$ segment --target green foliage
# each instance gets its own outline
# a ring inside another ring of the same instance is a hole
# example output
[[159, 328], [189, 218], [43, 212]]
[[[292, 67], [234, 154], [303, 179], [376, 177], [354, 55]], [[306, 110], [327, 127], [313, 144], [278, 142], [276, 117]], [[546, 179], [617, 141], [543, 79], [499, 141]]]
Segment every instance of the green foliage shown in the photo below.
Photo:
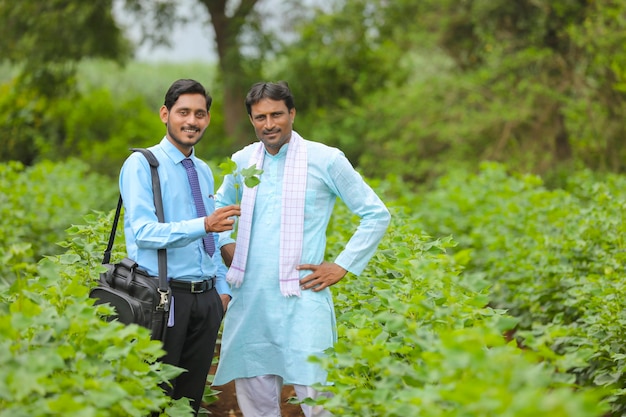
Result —
[[[219, 164], [219, 168], [223, 177], [229, 175], [234, 179], [232, 183], [235, 190], [235, 204], [239, 204], [243, 192], [242, 188], [242, 184], [249, 188], [253, 188], [261, 183], [260, 176], [263, 172], [263, 170], [257, 168], [254, 164], [249, 167], [238, 170], [237, 164], [231, 159], [227, 158], [226, 160]], [[237, 218], [231, 236], [234, 239], [237, 235], [239, 222]]]
[[222, 176], [230, 175], [234, 175], [237, 171], [237, 165], [235, 161], [230, 158], [227, 158], [227, 159], [220, 163], [218, 167], [219, 167]]
[[[392, 225], [366, 271], [359, 277], [348, 276], [333, 288], [338, 321], [339, 340], [325, 358], [316, 358], [328, 370], [334, 396], [321, 402], [336, 415], [381, 416], [535, 416], [600, 417], [611, 407], [614, 416], [623, 413], [622, 371], [623, 345], [623, 241], [624, 177], [608, 176], [600, 181], [587, 171], [569, 179], [563, 190], [548, 190], [537, 176], [508, 174], [501, 165], [485, 165], [482, 172], [473, 176], [463, 170], [440, 179], [435, 189], [413, 193], [400, 181], [372, 182], [386, 199], [393, 214]], [[36, 266], [26, 263], [12, 266], [18, 273], [12, 285], [0, 287], [0, 393], [0, 415], [51, 415], [64, 403], [64, 415], [147, 415], [149, 411], [164, 408], [166, 415], [181, 416], [191, 413], [186, 401], [170, 402], [157, 386], [181, 370], [159, 364], [160, 344], [150, 341], [146, 329], [106, 322], [97, 317], [112, 312], [105, 306], [93, 307], [87, 296], [97, 277], [112, 218], [113, 212], [87, 214], [83, 224], [73, 225], [60, 245], [66, 252], [45, 258]], [[328, 235], [329, 260], [343, 248], [358, 220], [340, 203], [332, 219]], [[218, 393], [208, 388], [204, 398], [213, 402]], [[113, 259], [124, 257], [121, 244], [116, 245]]]
[[583, 1], [429, 0], [417, 2], [416, 1], [340, 1], [335, 8], [319, 9], [313, 18], [299, 24], [301, 40], [283, 51], [287, 57], [280, 68], [273, 68], [270, 77], [287, 79], [294, 90], [299, 111], [297, 128], [306, 136], [340, 147], [355, 165], [359, 165], [369, 177], [382, 177], [391, 173], [412, 181], [423, 182], [437, 177], [452, 167], [476, 168], [482, 160], [505, 162], [513, 168], [540, 173], [583, 166], [602, 171], [624, 172], [626, 156], [624, 137], [626, 54], [625, 44], [626, 4], [609, 0], [587, 2]]
[[443, 11], [453, 16], [450, 23], [443, 28], [442, 44], [463, 68], [483, 71], [489, 84], [485, 89], [497, 97], [524, 97], [522, 101], [529, 104], [525, 119], [513, 118], [503, 140], [517, 140], [535, 155], [550, 151], [556, 161], [567, 159], [573, 156], [590, 167], [623, 172], [624, 149], [619, 145], [624, 134], [622, 119], [625, 96], [618, 86], [624, 75], [622, 69], [626, 58], [624, 47], [624, 16], [626, 5], [610, 1], [579, 2], [563, 1], [521, 1], [517, 2], [476, 0], [459, 7], [456, 1], [442, 2]]
[[247, 188], [252, 188], [260, 184], [260, 178], [259, 176], [263, 173], [263, 169], [258, 169], [253, 165], [247, 168], [243, 168], [241, 171], [241, 175], [244, 183]]
[[72, 2], [52, 0], [45, 3], [25, 0], [17, 3], [9, 1], [0, 1], [0, 15], [2, 16], [0, 48], [4, 51], [3, 58], [15, 61], [27, 60], [32, 63], [59, 62], [97, 56], [112, 58], [118, 57], [119, 51], [124, 49], [124, 40], [112, 17], [112, 1], [104, 1], [93, 3]]
[[624, 210], [626, 206], [626, 181], [624, 177], [607, 175], [600, 179], [585, 171], [569, 177], [564, 189], [548, 190], [536, 176], [508, 174], [503, 166], [485, 164], [480, 173], [475, 175], [459, 172], [440, 178], [433, 191], [405, 203], [419, 208], [419, 222], [434, 234], [458, 236], [458, 253], [466, 251], [472, 254], [465, 273], [483, 275], [491, 285], [491, 305], [508, 311], [519, 320], [517, 335], [519, 341], [555, 364], [559, 370], [575, 377], [578, 385], [585, 386], [599, 386], [612, 389], [611, 404], [613, 415], [621, 415], [626, 409], [626, 401], [622, 388], [626, 382], [623, 372], [624, 339], [622, 313], [626, 308], [623, 296], [625, 277], [623, 265], [626, 261]]
[[[211, 80], [212, 65], [200, 64], [185, 66], [158, 63], [159, 70], [154, 71], [149, 67], [155, 64], [134, 63], [123, 68], [111, 62], [90, 60], [79, 65], [78, 91], [71, 96], [51, 99], [38, 95], [35, 91], [22, 88], [13, 82], [0, 87], [0, 126], [6, 133], [6, 145], [0, 151], [0, 161], [17, 160], [29, 165], [43, 159], [62, 160], [69, 156], [80, 158], [98, 172], [116, 177], [131, 147], [146, 147], [157, 143], [165, 134], [165, 128], [159, 117], [159, 109], [162, 105], [165, 93], [173, 81], [179, 78], [192, 78], [200, 80], [210, 91], [215, 84]], [[203, 140], [196, 146], [196, 154], [214, 158], [222, 157], [229, 154], [228, 142], [224, 140], [223, 119], [221, 115], [221, 102], [213, 106], [211, 124]]]
[[116, 101], [108, 90], [95, 90], [80, 96], [77, 100], [59, 102], [52, 111], [55, 115], [55, 120], [62, 122], [59, 130], [63, 132], [62, 141], [55, 148], [41, 149], [41, 156], [58, 160], [69, 153], [88, 163], [96, 171], [116, 178], [125, 159], [129, 156], [131, 147], [147, 147], [159, 142], [166, 132], [157, 111], [151, 111], [141, 97], [136, 96]]
[[[214, 159], [230, 155], [236, 138], [242, 143], [249, 143], [242, 100], [251, 79], [287, 79], [295, 93], [298, 110], [297, 127], [305, 136], [337, 146], [370, 177], [382, 177], [390, 173], [415, 182], [427, 181], [444, 173], [449, 166], [476, 168], [481, 160], [501, 161], [516, 169], [542, 173], [585, 166], [595, 170], [621, 172], [625, 169], [624, 125], [626, 81], [626, 3], [609, 0], [592, 1], [476, 0], [372, 1], [339, 1], [316, 9], [289, 7], [289, 20], [299, 33], [297, 38], [284, 35], [285, 45], [260, 35], [261, 10], [241, 7], [237, 16], [226, 16], [243, 37], [225, 34], [235, 47], [225, 49], [218, 64], [137, 64], [122, 68], [108, 61], [90, 60], [93, 56], [111, 57], [119, 45], [114, 27], [95, 48], [91, 28], [104, 29], [111, 25], [109, 3], [95, 6], [69, 3], [66, 11], [57, 1], [47, 8], [28, 0], [17, 6], [4, 2], [0, 7], [6, 11], [0, 48], [15, 65], [8, 70], [19, 72], [30, 64], [56, 93], [44, 94], [18, 76], [0, 88], [0, 126], [6, 134], [0, 160], [19, 160], [29, 165], [40, 158], [74, 155], [87, 159], [100, 171], [111, 172], [107, 162], [125, 152], [126, 145], [142, 146], [162, 136], [158, 119], [149, 121], [160, 105], [164, 91], [174, 78], [194, 77], [205, 83], [216, 98], [207, 138], [198, 145], [198, 153]], [[158, 31], [178, 21], [171, 4], [124, 0], [129, 12], [149, 15], [154, 21], [138, 20], [154, 41], [164, 40]], [[60, 55], [58, 36], [49, 37], [50, 30], [71, 12], [75, 25], [63, 25], [60, 35], [64, 40], [75, 30], [79, 40]], [[237, 46], [245, 41], [258, 47], [258, 52], [242, 54]], [[84, 118], [95, 125], [92, 133], [87, 123], [68, 126], [65, 120], [69, 112], [68, 124]], [[104, 21], [87, 25], [100, 10]], [[219, 13], [225, 2], [214, 2], [212, 12]], [[78, 57], [90, 59], [85, 65], [75, 66]], [[272, 54], [261, 75], [261, 63], [268, 54]], [[41, 51], [32, 52], [32, 46], [41, 42]], [[112, 95], [102, 95], [103, 83]], [[47, 24], [36, 26], [45, 15]]]
[[[347, 277], [334, 287], [339, 339], [326, 358], [318, 359], [328, 371], [332, 387], [323, 387], [336, 394], [323, 405], [336, 415], [355, 416], [529, 416], [548, 415], [568, 417], [575, 416], [601, 416], [607, 407], [601, 403], [601, 390], [581, 389], [573, 385], [573, 376], [559, 374], [554, 364], [559, 355], [551, 354], [550, 360], [529, 350], [521, 350], [504, 336], [517, 326], [518, 320], [490, 306], [490, 284], [483, 273], [467, 269], [474, 259], [471, 251], [456, 248], [457, 244], [449, 237], [434, 239], [424, 233], [419, 219], [420, 205], [415, 212], [392, 202], [392, 225], [366, 272], [359, 277]], [[340, 251], [354, 226], [354, 222], [344, 206], [338, 206], [329, 235], [330, 259]]]
[[[380, 23], [378, 4], [372, 6], [372, 2], [357, 0], [359, 1], [340, 2], [332, 13], [318, 12], [313, 19], [300, 21], [300, 39], [287, 47], [282, 53], [289, 57], [284, 70], [278, 77], [289, 80], [295, 96], [303, 99], [296, 104], [304, 112], [321, 107], [332, 109], [343, 105], [360, 103], [368, 94], [373, 86], [384, 86], [393, 83], [389, 78], [402, 79], [406, 76], [407, 68], [399, 67], [396, 62], [402, 55], [397, 45], [393, 44], [393, 39], [385, 39], [377, 30]], [[316, 74], [313, 79], [309, 74]]]
[[86, 2], [68, 2], [64, 0], [51, 0], [44, 3], [37, 1], [26, 0], [18, 2], [3, 0], [0, 3], [0, 50], [4, 59], [21, 65], [21, 82], [47, 97], [65, 96], [73, 84], [72, 78], [75, 73], [75, 63], [86, 57], [102, 57], [112, 59], [122, 59], [128, 57], [130, 50], [112, 15], [112, 1]]
[[112, 207], [115, 203], [117, 194], [115, 183], [106, 178], [89, 172], [89, 168], [86, 164], [75, 159], [71, 159], [66, 162], [57, 164], [44, 162], [31, 167], [25, 167], [21, 163], [15, 162], [0, 164], [0, 243], [0, 281], [11, 282], [26, 270], [33, 274], [32, 264], [45, 255], [59, 254], [61, 248], [56, 244], [64, 235], [65, 231], [73, 222], [77, 222], [91, 210], [98, 210]]
[[157, 361], [163, 352], [160, 342], [151, 340], [148, 330], [135, 325], [125, 326], [117, 322], [105, 322], [101, 317], [111, 313], [112, 309], [107, 306], [94, 307], [88, 293], [102, 267], [95, 251], [101, 251], [108, 226], [104, 216], [87, 215], [88, 226], [75, 226], [69, 232], [71, 240], [62, 244], [69, 249], [62, 255], [48, 257], [40, 262], [35, 273], [28, 271], [10, 286], [0, 286], [0, 416], [48, 416], [53, 415], [76, 416], [146, 416], [152, 411], [165, 410], [164, 415], [177, 416], [192, 415], [187, 401], [174, 402], [165, 395], [159, 385], [178, 375], [181, 370]]
[[261, 183], [260, 176], [263, 172], [263, 169], [258, 169], [255, 165], [251, 165], [250, 167], [237, 170], [237, 164], [230, 158], [219, 164], [219, 167], [223, 176], [228, 175], [232, 175], [233, 177], [235, 190], [237, 194], [236, 202], [239, 203], [240, 184], [242, 181], [244, 185], [249, 188], [253, 188]]
[[157, 111], [152, 112], [148, 109], [143, 99], [137, 96], [122, 100], [114, 99], [107, 90], [95, 90], [88, 93], [67, 98], [48, 99], [7, 87], [6, 93], [0, 100], [0, 109], [6, 110], [5, 117], [0, 116], [0, 125], [9, 132], [7, 145], [0, 154], [2, 161], [18, 160], [28, 164], [47, 159], [59, 161], [71, 156], [82, 159], [99, 172], [113, 176], [118, 174], [122, 162], [129, 154], [128, 149], [133, 146], [144, 146], [158, 141], [165, 133]]
[[[624, 158], [623, 142], [624, 56], [623, 4], [612, 2], [516, 2], [478, 0], [457, 5], [454, 1], [343, 2], [297, 21], [302, 36], [293, 44], [285, 47], [267, 71], [266, 77], [288, 79], [294, 91], [299, 111], [297, 128], [307, 136], [337, 146], [368, 175], [380, 177], [392, 173], [418, 183], [439, 176], [451, 165], [474, 168], [480, 160], [507, 161], [509, 166], [543, 173], [573, 158], [572, 168], [582, 164], [595, 169], [621, 171]], [[85, 98], [74, 96], [66, 101], [51, 101], [33, 91], [15, 85], [4, 87], [0, 125], [8, 132], [3, 158], [31, 163], [41, 154], [47, 157], [78, 153], [102, 170], [130, 144], [141, 147], [162, 135], [157, 117], [151, 121], [150, 114], [156, 114], [163, 92], [174, 78], [190, 76], [204, 81], [218, 98], [227, 90], [216, 77], [214, 65], [177, 65], [134, 63], [123, 69], [104, 61], [89, 61], [82, 65], [75, 82]], [[198, 147], [198, 153], [220, 158], [230, 154], [232, 139], [225, 136], [225, 102], [217, 99], [207, 137]], [[67, 113], [75, 113], [67, 122], [86, 117], [96, 128], [84, 135], [87, 124], [69, 126], [62, 121]], [[102, 95], [102, 84], [111, 91], [111, 98]], [[148, 102], [148, 110], [140, 103], [139, 95]], [[75, 137], [66, 145], [67, 135]]]
[[33, 163], [39, 153], [39, 146], [46, 143], [46, 138], [55, 137], [55, 123], [49, 124], [45, 113], [50, 101], [33, 90], [25, 90], [19, 93], [15, 89], [14, 83], [0, 85], [0, 127], [5, 134], [3, 146], [0, 150], [0, 161], [16, 160], [28, 164]]

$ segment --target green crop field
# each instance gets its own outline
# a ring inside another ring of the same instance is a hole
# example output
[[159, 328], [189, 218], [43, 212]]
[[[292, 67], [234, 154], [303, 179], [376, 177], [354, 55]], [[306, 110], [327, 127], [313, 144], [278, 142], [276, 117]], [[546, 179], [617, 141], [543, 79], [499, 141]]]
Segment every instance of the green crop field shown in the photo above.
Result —
[[[625, 177], [609, 175], [599, 178], [584, 172], [570, 178], [564, 189], [548, 190], [537, 176], [508, 174], [502, 165], [485, 164], [478, 174], [458, 172], [442, 177], [431, 189], [416, 192], [400, 181], [371, 181], [392, 210], [393, 222], [379, 249], [363, 276], [348, 276], [333, 288], [338, 317], [338, 344], [323, 358], [315, 358], [328, 370], [334, 396], [324, 405], [338, 416], [555, 416], [572, 417], [622, 415], [625, 403], [622, 372], [625, 338], [623, 330]], [[13, 164], [2, 165], [2, 216], [4, 236], [0, 244], [0, 255], [4, 259], [0, 292], [0, 416], [92, 415], [97, 416], [140, 416], [169, 403], [169, 415], [188, 415], [186, 405], [164, 399], [157, 384], [178, 370], [159, 365], [160, 343], [151, 341], [145, 329], [100, 320], [106, 309], [93, 307], [86, 294], [97, 278], [115, 201], [115, 186], [98, 176], [76, 176], [82, 165], [71, 163], [24, 169]], [[349, 237], [357, 220], [340, 204], [328, 230], [328, 259], [332, 259]], [[58, 250], [39, 259], [56, 239]], [[78, 190], [81, 194], [74, 205], [67, 199]], [[65, 230], [50, 219], [74, 224]], [[66, 201], [61, 219], [56, 201]], [[34, 190], [37, 197], [26, 196], [26, 189]]]

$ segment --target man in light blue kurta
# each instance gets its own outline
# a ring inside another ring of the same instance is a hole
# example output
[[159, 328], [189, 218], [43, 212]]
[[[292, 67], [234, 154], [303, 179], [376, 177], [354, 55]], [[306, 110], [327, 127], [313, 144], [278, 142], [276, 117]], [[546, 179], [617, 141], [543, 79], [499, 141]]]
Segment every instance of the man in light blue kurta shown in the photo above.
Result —
[[[292, 95], [285, 83], [259, 83], [252, 87], [246, 99], [246, 106], [259, 141], [232, 155], [239, 170], [249, 167], [255, 152], [263, 152], [261, 182], [257, 186], [249, 235], [248, 251], [242, 281], [232, 288], [232, 298], [225, 319], [220, 357], [214, 385], [222, 385], [232, 380], [236, 381], [238, 402], [246, 417], [280, 416], [279, 400], [281, 384], [293, 384], [299, 397], [311, 396], [312, 390], [300, 390], [316, 383], [326, 383], [326, 372], [318, 365], [308, 361], [309, 356], [321, 354], [336, 341], [336, 323], [330, 288], [348, 272], [358, 275], [363, 271], [388, 227], [390, 216], [382, 201], [364, 181], [340, 150], [315, 142], [302, 139], [292, 128], [295, 112]], [[304, 194], [304, 216], [299, 267], [299, 296], [284, 296], [279, 283], [281, 213], [284, 208], [283, 180], [293, 173], [284, 171], [289, 147], [295, 145], [297, 139], [306, 154], [306, 190]], [[333, 262], [325, 262], [326, 230], [337, 198], [341, 199], [351, 211], [361, 218], [360, 224], [344, 249]], [[243, 187], [241, 175], [227, 175], [216, 195], [216, 207], [228, 206], [241, 200]], [[236, 248], [228, 231], [220, 236], [220, 244], [227, 266], [231, 263]], [[275, 385], [249, 385], [251, 379], [268, 376], [275, 379]], [[323, 415], [308, 407], [302, 406], [306, 416]], [[259, 392], [260, 387], [268, 387], [267, 392]], [[242, 200], [242, 219], [246, 205]], [[237, 250], [242, 243], [238, 237]]]

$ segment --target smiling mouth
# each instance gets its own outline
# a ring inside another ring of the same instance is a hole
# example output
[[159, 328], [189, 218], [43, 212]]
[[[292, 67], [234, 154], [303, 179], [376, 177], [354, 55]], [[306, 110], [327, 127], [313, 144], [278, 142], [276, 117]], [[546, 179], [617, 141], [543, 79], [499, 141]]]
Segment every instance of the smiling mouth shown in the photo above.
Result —
[[188, 128], [183, 128], [182, 131], [186, 133], [196, 133], [200, 131], [200, 129], [191, 127], [186, 127]]

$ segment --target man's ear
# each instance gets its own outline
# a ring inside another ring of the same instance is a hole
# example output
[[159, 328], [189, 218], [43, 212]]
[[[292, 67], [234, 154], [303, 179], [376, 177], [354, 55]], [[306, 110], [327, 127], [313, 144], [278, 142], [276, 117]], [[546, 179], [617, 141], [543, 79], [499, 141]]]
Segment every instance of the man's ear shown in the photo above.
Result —
[[166, 106], [164, 104], [160, 109], [160, 113], [159, 111], [160, 117], [161, 119], [164, 124], [167, 124], [168, 120], [169, 112]]

